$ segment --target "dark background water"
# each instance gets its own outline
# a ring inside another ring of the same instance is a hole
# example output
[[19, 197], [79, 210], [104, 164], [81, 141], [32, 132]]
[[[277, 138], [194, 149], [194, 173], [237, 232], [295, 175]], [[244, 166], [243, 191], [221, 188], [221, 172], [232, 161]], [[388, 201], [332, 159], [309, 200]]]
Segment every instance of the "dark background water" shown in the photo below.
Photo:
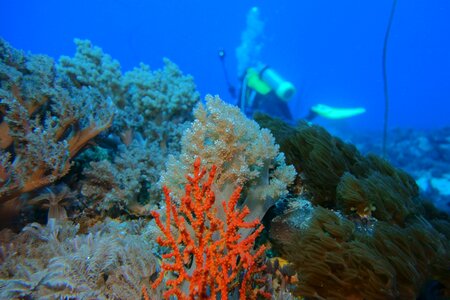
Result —
[[[227, 64], [232, 81], [237, 85], [235, 49], [240, 43], [241, 32], [245, 29], [246, 14], [252, 6], [258, 6], [266, 26], [262, 59], [296, 85], [298, 92], [289, 105], [297, 117], [303, 116], [311, 105], [322, 103], [338, 106], [363, 106], [368, 109], [365, 115], [348, 120], [325, 124], [351, 130], [381, 128], [384, 106], [381, 65], [381, 57], [384, 35], [392, 2], [384, 0], [370, 1], [332, 0], [236, 1], [166, 0], [162, 1], [140, 0], [44, 0], [12, 1], [0, 0], [0, 35], [17, 48], [50, 55], [56, 58], [62, 55], [74, 55], [73, 38], [89, 39], [120, 62], [124, 72], [144, 61], [154, 69], [162, 67], [162, 57], [167, 57], [179, 65], [182, 70], [193, 75], [201, 93], [219, 94], [223, 99], [232, 102], [225, 83], [217, 52], [221, 47], [227, 51]], [[449, 125], [450, 101], [450, 0], [399, 0], [391, 34], [387, 61], [391, 98], [391, 127], [436, 128]]]

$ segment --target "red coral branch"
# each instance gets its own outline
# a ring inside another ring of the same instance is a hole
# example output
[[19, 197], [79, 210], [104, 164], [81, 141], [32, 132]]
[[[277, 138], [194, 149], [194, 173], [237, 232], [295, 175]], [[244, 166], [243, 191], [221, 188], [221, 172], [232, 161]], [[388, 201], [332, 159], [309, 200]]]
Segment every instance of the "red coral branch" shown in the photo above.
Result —
[[[225, 219], [221, 221], [217, 210], [214, 206], [216, 199], [212, 187], [216, 170], [214, 165], [205, 180], [206, 168], [201, 169], [201, 161], [198, 157], [194, 163], [194, 169], [193, 176], [187, 176], [188, 182], [185, 187], [185, 194], [178, 208], [171, 199], [169, 188], [164, 187], [166, 206], [165, 225], [162, 221], [160, 214], [153, 210], [152, 214], [163, 235], [156, 240], [162, 247], [167, 247], [170, 251], [162, 256], [163, 260], [159, 276], [152, 286], [155, 290], [165, 278], [168, 289], [162, 295], [167, 299], [171, 296], [175, 296], [179, 299], [215, 299], [220, 295], [222, 299], [226, 299], [228, 294], [236, 289], [240, 282], [240, 299], [255, 299], [258, 292], [266, 297], [271, 296], [252, 287], [254, 276], [265, 268], [259, 263], [266, 247], [261, 247], [253, 253], [255, 240], [263, 228], [258, 219], [246, 223], [244, 219], [249, 213], [247, 206], [240, 210], [236, 208], [241, 192], [241, 187], [236, 188], [228, 202], [222, 201]], [[240, 228], [255, 229], [253, 233], [245, 237], [239, 233]]]

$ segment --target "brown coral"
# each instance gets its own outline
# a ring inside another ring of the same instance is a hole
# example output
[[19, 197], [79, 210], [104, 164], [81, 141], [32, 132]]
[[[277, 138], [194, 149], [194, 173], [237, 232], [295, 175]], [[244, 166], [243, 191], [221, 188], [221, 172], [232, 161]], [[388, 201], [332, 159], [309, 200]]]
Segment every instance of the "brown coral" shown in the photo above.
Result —
[[0, 165], [0, 204], [4, 215], [14, 216], [14, 212], [6, 209], [15, 205], [16, 209], [21, 207], [17, 200], [20, 196], [51, 184], [68, 173], [71, 165], [71, 161], [87, 143], [112, 124], [112, 114], [110, 110], [110, 103], [100, 96], [96, 90], [92, 88], [73, 89], [69, 90], [62, 88], [63, 82], [57, 76], [53, 62], [49, 57], [27, 55], [10, 47], [3, 39], [0, 43], [1, 56], [0, 67], [0, 75], [3, 79], [0, 87], [1, 103], [1, 126], [3, 130], [1, 136]]
[[[274, 249], [281, 252], [287, 260], [294, 264], [299, 277], [296, 294], [319, 299], [413, 299], [419, 296], [421, 288], [430, 280], [434, 279], [449, 288], [448, 272], [450, 243], [448, 237], [450, 219], [446, 214], [434, 212], [420, 196], [417, 186], [411, 176], [375, 156], [364, 157], [354, 147], [332, 136], [321, 127], [301, 122], [296, 128], [263, 116], [258, 120], [273, 130], [288, 161], [295, 165], [305, 188], [301, 201], [293, 202], [293, 207], [284, 214], [274, 219], [271, 230], [271, 236], [275, 244]], [[294, 205], [309, 200], [311, 205]]]

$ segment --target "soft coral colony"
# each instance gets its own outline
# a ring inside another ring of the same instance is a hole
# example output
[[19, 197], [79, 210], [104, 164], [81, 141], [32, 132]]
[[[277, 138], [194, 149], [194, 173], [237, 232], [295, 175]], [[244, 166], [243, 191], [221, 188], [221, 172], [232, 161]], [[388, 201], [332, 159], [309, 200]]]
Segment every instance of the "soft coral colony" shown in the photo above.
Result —
[[[28, 298], [155, 299], [254, 299], [261, 297], [276, 299], [408, 299], [417, 298], [427, 283], [432, 282], [442, 294], [449, 293], [450, 218], [422, 199], [412, 178], [376, 157], [364, 157], [353, 147], [333, 137], [320, 127], [301, 123], [294, 127], [261, 115], [256, 122], [245, 117], [237, 108], [209, 95], [202, 104], [191, 76], [183, 74], [175, 64], [165, 58], [163, 69], [153, 70], [143, 64], [123, 75], [119, 63], [88, 41], [76, 40], [77, 50], [74, 57], [61, 57], [57, 63], [43, 55], [25, 54], [0, 40], [0, 211], [3, 229], [0, 233], [0, 298]], [[265, 255], [282, 257], [268, 260]]]

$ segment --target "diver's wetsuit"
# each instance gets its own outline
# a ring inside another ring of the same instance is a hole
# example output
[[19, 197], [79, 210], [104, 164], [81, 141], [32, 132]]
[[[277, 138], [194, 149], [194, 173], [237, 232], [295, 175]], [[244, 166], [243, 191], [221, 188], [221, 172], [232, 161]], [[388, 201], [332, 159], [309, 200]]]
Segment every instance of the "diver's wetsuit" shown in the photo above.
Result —
[[[270, 115], [271, 116], [280, 118], [288, 122], [292, 122], [292, 116], [289, 108], [287, 102], [280, 100], [275, 93], [272, 91], [267, 94], [263, 95], [256, 93], [252, 106], [245, 106], [245, 113], [248, 117], [252, 117], [254, 113], [258, 112]], [[238, 101], [238, 106], [241, 107], [241, 98]]]

